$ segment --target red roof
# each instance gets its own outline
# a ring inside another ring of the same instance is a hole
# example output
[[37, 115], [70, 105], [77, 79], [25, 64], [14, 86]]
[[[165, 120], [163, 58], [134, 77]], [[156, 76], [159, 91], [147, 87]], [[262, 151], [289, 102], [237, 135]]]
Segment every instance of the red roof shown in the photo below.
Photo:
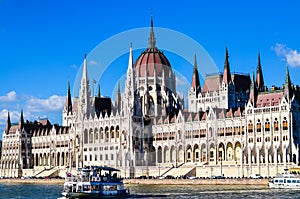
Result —
[[284, 94], [281, 90], [280, 92], [266, 93], [259, 93], [258, 97], [257, 98], [256, 107], [258, 108], [262, 107], [275, 106], [273, 105], [277, 106], [279, 105], [283, 97], [283, 93]]
[[206, 76], [206, 77], [203, 88], [202, 87], [202, 92], [204, 93], [208, 92], [217, 91], [220, 89], [220, 85], [222, 84], [222, 75], [218, 74], [219, 75], [210, 76]]

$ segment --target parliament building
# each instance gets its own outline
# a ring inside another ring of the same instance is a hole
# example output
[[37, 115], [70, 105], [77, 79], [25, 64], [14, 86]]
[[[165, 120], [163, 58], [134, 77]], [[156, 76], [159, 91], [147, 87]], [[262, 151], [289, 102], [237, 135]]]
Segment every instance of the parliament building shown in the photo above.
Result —
[[282, 86], [268, 88], [264, 83], [263, 72], [259, 54], [256, 73], [248, 74], [231, 72], [228, 53], [226, 48], [223, 73], [207, 74], [202, 86], [200, 82], [196, 56], [195, 57], [190, 89], [188, 91], [187, 103], [176, 91], [176, 76], [168, 58], [157, 48], [152, 19], [147, 49], [134, 61], [131, 45], [129, 56], [124, 92], [121, 92], [120, 84], [118, 84], [116, 100], [101, 96], [100, 87], [95, 97], [91, 92], [87, 61], [85, 55], [79, 94], [78, 98], [72, 98], [69, 83], [65, 106], [62, 112], [62, 125], [52, 124], [46, 119], [42, 119], [32, 122], [24, 121], [22, 111], [19, 123], [12, 123], [8, 113], [7, 124], [2, 139], [2, 151], [0, 165], [0, 176], [10, 177], [63, 175], [68, 170], [77, 169], [86, 165], [97, 164], [115, 167], [121, 169], [123, 177], [154, 176], [164, 176], [168, 175], [179, 176], [187, 175], [202, 177], [208, 177], [212, 175], [230, 177], [246, 177], [252, 174], [259, 174], [263, 176], [273, 176], [287, 168], [297, 167], [300, 162], [299, 146], [300, 140], [300, 103], [300, 89], [292, 83], [287, 66]]

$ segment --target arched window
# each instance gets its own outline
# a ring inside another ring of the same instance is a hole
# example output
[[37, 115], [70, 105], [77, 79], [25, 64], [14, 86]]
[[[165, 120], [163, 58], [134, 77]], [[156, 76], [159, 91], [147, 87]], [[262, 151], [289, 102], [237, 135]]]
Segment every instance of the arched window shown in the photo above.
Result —
[[266, 119], [265, 126], [265, 131], [270, 131], [270, 124], [269, 119]]
[[275, 118], [274, 125], [274, 130], [277, 131], [279, 130], [279, 127], [277, 118]]
[[257, 132], [261, 132], [261, 124], [260, 120], [258, 120], [257, 125]]
[[252, 133], [253, 131], [253, 125], [251, 120], [250, 119], [248, 126], [248, 133]]
[[284, 119], [282, 123], [283, 129], [284, 130], [288, 130], [288, 123], [286, 119], [286, 117], [284, 117]]
[[87, 144], [88, 142], [88, 133], [86, 129], [85, 128], [84, 135], [84, 143]]

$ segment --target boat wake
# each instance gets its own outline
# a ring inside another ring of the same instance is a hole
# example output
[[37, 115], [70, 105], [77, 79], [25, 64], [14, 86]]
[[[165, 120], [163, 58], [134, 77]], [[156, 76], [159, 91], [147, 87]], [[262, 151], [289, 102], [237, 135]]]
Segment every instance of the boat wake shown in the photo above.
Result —
[[143, 195], [133, 194], [125, 198], [162, 198], [167, 197], [167, 195], [159, 194], [155, 194]]

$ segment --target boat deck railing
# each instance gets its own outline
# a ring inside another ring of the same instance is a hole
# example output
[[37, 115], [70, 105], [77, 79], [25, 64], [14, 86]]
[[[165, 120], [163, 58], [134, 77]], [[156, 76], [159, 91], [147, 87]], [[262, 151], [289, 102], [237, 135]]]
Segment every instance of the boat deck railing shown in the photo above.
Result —
[[72, 176], [70, 177], [66, 177], [65, 181], [68, 182], [120, 182], [124, 179], [123, 178], [115, 177], [99, 176], [101, 177], [93, 176]]

